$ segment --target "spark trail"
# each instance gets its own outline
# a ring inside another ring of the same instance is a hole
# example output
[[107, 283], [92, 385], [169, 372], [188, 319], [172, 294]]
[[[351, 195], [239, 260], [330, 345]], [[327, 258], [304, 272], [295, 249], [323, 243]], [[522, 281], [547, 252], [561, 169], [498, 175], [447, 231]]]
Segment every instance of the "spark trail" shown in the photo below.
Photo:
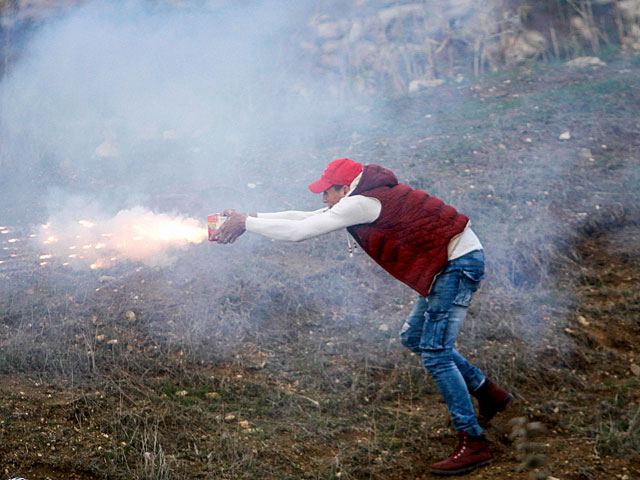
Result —
[[39, 256], [42, 265], [53, 259], [61, 261], [63, 265], [84, 266], [94, 269], [107, 267], [122, 261], [139, 261], [151, 266], [164, 266], [173, 262], [172, 251], [194, 244], [198, 244], [207, 239], [206, 225], [196, 219], [162, 213], [155, 213], [143, 207], [138, 206], [127, 210], [121, 210], [113, 218], [103, 219], [77, 219], [57, 221], [53, 219], [41, 227], [40, 231], [35, 237], [43, 253]]

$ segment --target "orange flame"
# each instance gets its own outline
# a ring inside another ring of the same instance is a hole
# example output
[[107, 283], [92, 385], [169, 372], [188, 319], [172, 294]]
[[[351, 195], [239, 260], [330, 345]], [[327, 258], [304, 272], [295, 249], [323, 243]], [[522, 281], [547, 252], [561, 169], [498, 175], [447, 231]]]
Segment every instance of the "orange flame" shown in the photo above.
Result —
[[[192, 218], [186, 218], [176, 215], [156, 214], [140, 206], [129, 210], [120, 211], [115, 217], [104, 220], [81, 220], [58, 223], [53, 220], [42, 226], [40, 237], [44, 245], [51, 245], [52, 253], [61, 255], [77, 263], [83, 258], [90, 269], [104, 268], [117, 260], [130, 260], [139, 261], [152, 265], [160, 265], [170, 263], [170, 250], [204, 242], [209, 237], [205, 223]], [[68, 251], [82, 250], [82, 255]]]

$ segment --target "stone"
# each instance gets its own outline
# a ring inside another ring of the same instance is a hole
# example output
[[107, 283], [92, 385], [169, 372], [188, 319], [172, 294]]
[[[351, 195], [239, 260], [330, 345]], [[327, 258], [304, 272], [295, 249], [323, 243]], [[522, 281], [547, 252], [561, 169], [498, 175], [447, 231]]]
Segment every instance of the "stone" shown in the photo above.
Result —
[[546, 48], [547, 44], [547, 39], [542, 33], [535, 30], [526, 30], [523, 34], [523, 38], [531, 45], [540, 50]]
[[396, 20], [402, 21], [411, 16], [424, 16], [425, 14], [424, 6], [420, 3], [412, 3], [414, 4], [398, 5], [383, 9], [378, 12], [378, 16], [383, 25], [388, 25], [391, 21]]
[[515, 38], [512, 42], [511, 46], [506, 48], [504, 55], [507, 63], [516, 64], [521, 63], [529, 59], [535, 58], [536, 56], [541, 54], [547, 47], [547, 40], [541, 33], [533, 30], [527, 30]]
[[593, 155], [590, 149], [586, 148], [583, 148], [579, 151], [578, 156], [581, 158], [586, 159], [593, 158]]
[[618, 0], [618, 7], [623, 18], [627, 22], [631, 23], [635, 23], [636, 16], [638, 15], [638, 10], [639, 6], [638, 4], [638, 0]]
[[352, 64], [368, 69], [373, 67], [378, 62], [379, 56], [379, 49], [374, 42], [368, 41], [360, 41], [353, 46], [353, 56], [351, 60]]
[[580, 16], [576, 15], [570, 19], [570, 23], [574, 30], [578, 32], [585, 40], [592, 41], [594, 36], [594, 31], [587, 21]]
[[583, 326], [589, 326], [590, 324], [586, 319], [584, 316], [581, 315], [577, 317], [578, 322]]
[[411, 81], [409, 85], [409, 93], [414, 93], [421, 90], [428, 88], [436, 87], [445, 83], [444, 79], [426, 79], [416, 79]]
[[582, 57], [578, 57], [565, 63], [566, 66], [577, 68], [583, 68], [591, 66], [597, 67], [606, 65], [606, 63], [601, 60], [597, 57], [589, 56], [584, 56]]

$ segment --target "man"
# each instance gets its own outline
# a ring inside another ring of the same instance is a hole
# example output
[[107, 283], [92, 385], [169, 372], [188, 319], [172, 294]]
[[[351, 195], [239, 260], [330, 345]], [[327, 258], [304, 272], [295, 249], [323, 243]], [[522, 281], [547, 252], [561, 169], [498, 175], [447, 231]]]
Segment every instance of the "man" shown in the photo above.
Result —
[[[432, 474], [455, 475], [468, 472], [491, 462], [489, 445], [478, 422], [485, 424], [497, 413], [504, 410], [515, 397], [490, 381], [453, 348], [475, 290], [484, 276], [483, 246], [469, 226], [469, 219], [438, 199], [399, 183], [391, 171], [377, 165], [364, 165], [345, 158], [333, 161], [325, 169], [320, 179], [308, 186], [313, 193], [321, 193], [328, 208], [309, 212], [293, 211], [248, 215], [231, 210], [226, 211], [229, 217], [213, 238], [219, 243], [232, 243], [247, 230], [278, 240], [299, 241], [345, 228], [362, 248], [390, 274], [418, 292], [419, 296], [400, 333], [402, 344], [421, 356], [424, 365], [434, 378], [448, 407], [458, 434], [458, 446], [448, 458], [432, 466]], [[470, 393], [478, 400], [478, 417], [474, 413]]]

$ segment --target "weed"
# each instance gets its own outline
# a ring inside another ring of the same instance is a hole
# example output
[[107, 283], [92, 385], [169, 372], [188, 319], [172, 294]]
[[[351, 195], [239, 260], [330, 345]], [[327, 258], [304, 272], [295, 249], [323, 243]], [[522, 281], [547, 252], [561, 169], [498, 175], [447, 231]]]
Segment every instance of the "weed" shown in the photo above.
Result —
[[142, 471], [137, 475], [146, 480], [166, 480], [173, 478], [171, 474], [171, 464], [174, 460], [170, 457], [167, 457], [160, 442], [158, 429], [155, 425], [152, 430], [143, 432], [141, 439], [141, 446], [143, 462]]
[[609, 455], [635, 455], [640, 447], [640, 408], [636, 406], [630, 405], [627, 410], [617, 413], [605, 413], [598, 424], [598, 428], [595, 434], [596, 442], [596, 448], [604, 454]]

